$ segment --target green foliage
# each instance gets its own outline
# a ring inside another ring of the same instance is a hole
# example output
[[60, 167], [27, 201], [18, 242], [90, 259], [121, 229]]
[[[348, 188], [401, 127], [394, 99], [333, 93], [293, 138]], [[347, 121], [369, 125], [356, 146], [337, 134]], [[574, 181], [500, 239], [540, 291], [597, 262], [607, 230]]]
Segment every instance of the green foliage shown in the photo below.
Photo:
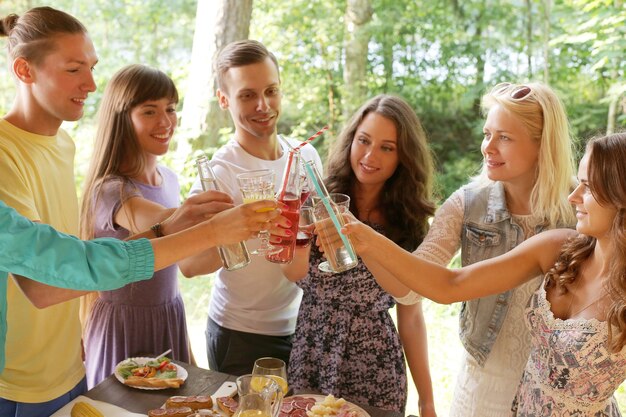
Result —
[[[371, 96], [381, 93], [399, 94], [411, 103], [422, 120], [437, 160], [439, 199], [444, 198], [474, 174], [481, 159], [479, 151], [483, 118], [476, 107], [484, 91], [499, 82], [542, 79], [545, 65], [549, 67], [550, 82], [561, 95], [568, 110], [573, 132], [578, 141], [606, 130], [609, 103], [625, 96], [624, 65], [626, 11], [623, 5], [610, 0], [566, 0], [555, 2], [551, 9], [549, 38], [543, 31], [545, 1], [446, 0], [437, 2], [421, 0], [371, 0], [374, 14], [366, 29], [370, 37], [366, 86]], [[295, 0], [278, 4], [269, 0], [255, 0], [249, 37], [263, 41], [277, 56], [281, 65], [284, 99], [279, 132], [302, 140], [326, 124], [330, 130], [314, 143], [323, 157], [345, 122], [342, 100], [346, 89], [343, 79], [346, 33], [344, 18], [346, 0]], [[184, 100], [196, 7], [194, 0], [174, 0], [166, 4], [159, 0], [95, 0], [91, 2], [56, 0], [51, 5], [73, 14], [87, 26], [100, 57], [95, 75], [99, 90], [88, 99], [84, 119], [69, 127], [78, 144], [77, 175], [80, 184], [89, 159], [95, 115], [105, 83], [123, 65], [140, 62], [160, 67], [174, 78]], [[0, 62], [0, 111], [6, 112], [12, 103], [14, 92], [13, 80], [6, 73], [6, 54], [1, 54]], [[183, 190], [188, 189], [195, 170], [193, 152], [180, 166], [172, 167], [181, 174]], [[40, 2], [18, 0], [0, 3], [0, 14], [21, 13]], [[624, 109], [617, 116], [617, 127], [626, 125]], [[547, 45], [550, 62], [544, 62], [543, 49]], [[180, 165], [171, 155], [165, 161]], [[202, 150], [212, 156], [215, 148]], [[200, 141], [191, 145], [196, 150]]]
[[[443, 200], [480, 169], [483, 118], [478, 109], [481, 95], [492, 86], [503, 81], [521, 82], [547, 79], [560, 95], [566, 106], [579, 151], [585, 138], [605, 132], [611, 103], [621, 103], [616, 117], [617, 127], [626, 127], [625, 91], [626, 8], [621, 0], [559, 0], [555, 1], [485, 0], [370, 0], [374, 14], [366, 29], [369, 39], [368, 63], [366, 85], [370, 96], [388, 92], [404, 97], [420, 116], [437, 162], [438, 199]], [[347, 30], [344, 19], [347, 0], [293, 0], [286, 2], [255, 0], [249, 37], [262, 41], [276, 54], [280, 62], [284, 96], [279, 132], [303, 140], [326, 124], [330, 130], [314, 143], [323, 157], [345, 122], [343, 98], [345, 94], [344, 63]], [[77, 142], [76, 172], [79, 191], [89, 162], [95, 129], [95, 116], [106, 81], [124, 65], [138, 62], [156, 66], [173, 76], [183, 100], [188, 76], [197, 1], [193, 0], [56, 0], [50, 1], [15, 0], [0, 3], [0, 17], [12, 13], [21, 14], [32, 6], [47, 5], [67, 11], [83, 22], [90, 32], [100, 59], [95, 72], [98, 91], [90, 95], [85, 107], [85, 117], [78, 122], [64, 125]], [[215, 147], [200, 149], [197, 141], [192, 144], [192, 152], [181, 161], [171, 152], [162, 159], [180, 175], [182, 195], [186, 196], [196, 174], [195, 159], [201, 152], [210, 157], [232, 134], [231, 128], [222, 131]], [[451, 401], [454, 367], [446, 350], [434, 349], [437, 356], [432, 362], [435, 380], [435, 393], [443, 402]], [[457, 308], [424, 304], [430, 327], [447, 327], [447, 333], [430, 332], [430, 345], [444, 346], [455, 333], [449, 323]], [[14, 82], [8, 71], [7, 55], [0, 55], [0, 113], [7, 113], [15, 95]], [[185, 280], [184, 288], [202, 297], [189, 315], [203, 317], [210, 283], [203, 279]], [[552, 4], [549, 17], [545, 16], [545, 3]], [[624, 391], [621, 387], [617, 398], [624, 399]]]

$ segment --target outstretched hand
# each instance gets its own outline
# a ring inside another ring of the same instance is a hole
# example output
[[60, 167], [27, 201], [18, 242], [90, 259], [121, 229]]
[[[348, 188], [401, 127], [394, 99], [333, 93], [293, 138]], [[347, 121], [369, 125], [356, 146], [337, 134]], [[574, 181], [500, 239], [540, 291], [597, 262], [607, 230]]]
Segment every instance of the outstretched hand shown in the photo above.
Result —
[[352, 214], [348, 213], [344, 215], [345, 223], [341, 230], [342, 233], [349, 237], [354, 248], [358, 255], [362, 257], [375, 248], [376, 240], [380, 235], [377, 231], [357, 220]]
[[258, 232], [276, 226], [271, 226], [271, 224], [281, 224], [288, 219], [281, 216], [275, 200], [263, 200], [237, 206], [214, 215], [207, 223], [210, 228], [210, 233], [217, 241], [217, 245], [225, 245], [247, 240], [255, 236]]
[[219, 191], [211, 190], [191, 196], [182, 203], [168, 218], [161, 223], [161, 228], [164, 234], [167, 235], [178, 232], [211, 218], [217, 214], [234, 207], [232, 198], [227, 194]]

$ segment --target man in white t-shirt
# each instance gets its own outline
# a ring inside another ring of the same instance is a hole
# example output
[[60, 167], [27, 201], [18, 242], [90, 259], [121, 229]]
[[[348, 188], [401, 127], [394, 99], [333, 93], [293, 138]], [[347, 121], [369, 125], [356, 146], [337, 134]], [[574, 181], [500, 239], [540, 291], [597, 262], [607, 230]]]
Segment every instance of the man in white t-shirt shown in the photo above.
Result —
[[[236, 375], [250, 373], [257, 358], [269, 356], [280, 358], [288, 362], [302, 290], [284, 277], [279, 264], [269, 262], [262, 256], [251, 256], [251, 263], [243, 269], [228, 271], [222, 268], [218, 253], [214, 250], [201, 257], [188, 260], [179, 265], [185, 275], [190, 276], [218, 271], [210, 302], [206, 334], [208, 361], [211, 369]], [[220, 53], [215, 63], [218, 84], [217, 97], [221, 108], [229, 111], [235, 126], [233, 138], [213, 155], [211, 163], [217, 177], [220, 189], [233, 197], [235, 204], [240, 204], [242, 199], [236, 179], [236, 174], [255, 169], [272, 169], [280, 180], [289, 153], [282, 140], [288, 140], [293, 147], [301, 142], [292, 139], [278, 138], [277, 125], [281, 110], [281, 97], [279, 69], [276, 57], [257, 41], [246, 40], [229, 44]], [[307, 144], [300, 150], [304, 161], [314, 160], [321, 172], [321, 160], [314, 147]], [[196, 180], [191, 190], [192, 194], [202, 191], [200, 181]], [[259, 246], [259, 239], [246, 242], [250, 251]]]

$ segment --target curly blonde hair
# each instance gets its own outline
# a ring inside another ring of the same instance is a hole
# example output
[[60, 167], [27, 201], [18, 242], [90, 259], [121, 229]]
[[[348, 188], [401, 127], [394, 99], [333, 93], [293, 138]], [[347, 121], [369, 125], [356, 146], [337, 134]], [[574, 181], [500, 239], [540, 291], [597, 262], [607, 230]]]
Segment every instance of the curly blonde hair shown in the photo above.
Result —
[[[587, 143], [586, 152], [589, 156], [588, 167], [588, 179], [591, 192], [599, 204], [616, 208], [617, 210], [610, 232], [612, 257], [607, 284], [611, 303], [607, 315], [610, 348], [615, 352], [620, 351], [626, 344], [626, 163], [626, 133], [619, 133], [592, 139]], [[581, 234], [564, 245], [557, 261], [547, 275], [547, 287], [555, 286], [563, 293], [567, 292], [566, 285], [574, 282], [582, 265], [592, 253], [596, 244], [596, 238]], [[616, 332], [612, 331], [614, 327], [618, 328]]]

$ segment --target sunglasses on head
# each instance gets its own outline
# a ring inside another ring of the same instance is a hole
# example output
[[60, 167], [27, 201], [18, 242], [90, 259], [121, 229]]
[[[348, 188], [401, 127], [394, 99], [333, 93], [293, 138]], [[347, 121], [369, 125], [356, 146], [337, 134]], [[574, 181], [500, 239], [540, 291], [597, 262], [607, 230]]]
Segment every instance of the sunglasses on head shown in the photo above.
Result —
[[497, 94], [502, 94], [508, 91], [512, 99], [519, 100], [523, 99], [527, 96], [532, 92], [531, 88], [525, 85], [518, 85], [510, 83], [499, 83], [492, 89], [492, 93]]

